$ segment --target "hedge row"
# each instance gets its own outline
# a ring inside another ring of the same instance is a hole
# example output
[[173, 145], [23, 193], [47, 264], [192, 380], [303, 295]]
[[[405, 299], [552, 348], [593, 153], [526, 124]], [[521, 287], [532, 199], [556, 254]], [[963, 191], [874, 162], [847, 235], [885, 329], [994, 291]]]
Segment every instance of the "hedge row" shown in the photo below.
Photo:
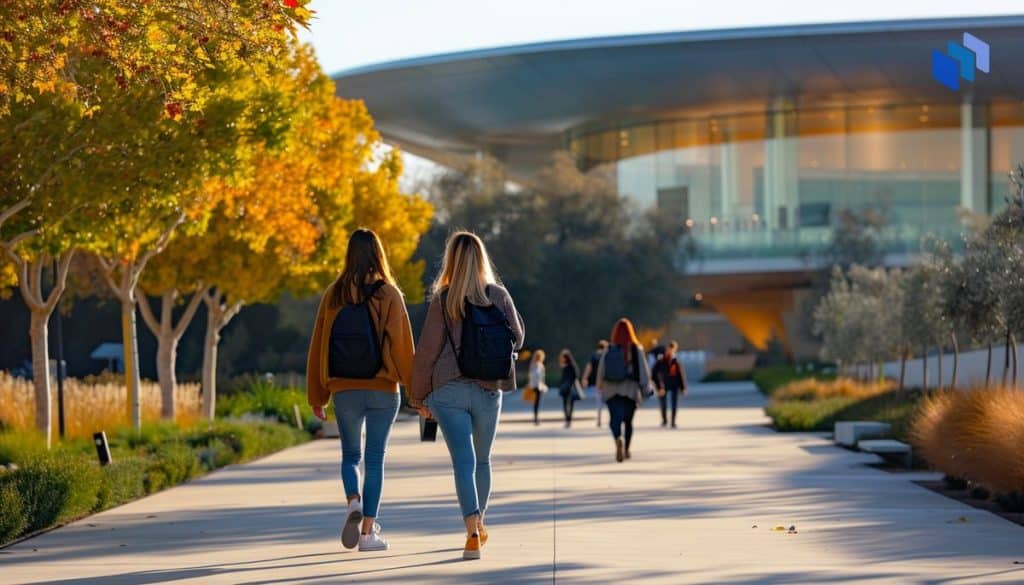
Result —
[[23, 535], [90, 514], [187, 481], [207, 471], [277, 451], [309, 439], [309, 434], [275, 422], [252, 423], [221, 421], [208, 426], [183, 431], [170, 425], [149, 426], [138, 436], [130, 431], [116, 433], [110, 440], [115, 462], [105, 467], [99, 467], [90, 443], [70, 443], [48, 452], [31, 435], [8, 433], [0, 434], [0, 464], [13, 463], [17, 467], [10, 471], [0, 471], [0, 545]]

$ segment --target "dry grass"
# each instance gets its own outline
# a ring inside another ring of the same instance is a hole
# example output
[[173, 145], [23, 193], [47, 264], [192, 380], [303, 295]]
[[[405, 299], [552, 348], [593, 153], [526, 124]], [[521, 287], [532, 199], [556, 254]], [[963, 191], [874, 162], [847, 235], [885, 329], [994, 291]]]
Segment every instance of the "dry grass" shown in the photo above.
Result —
[[896, 385], [890, 381], [885, 381], [878, 383], [869, 383], [843, 377], [832, 380], [823, 380], [812, 378], [799, 379], [788, 383], [775, 390], [771, 395], [773, 401], [809, 401], [836, 398], [866, 398], [894, 390]]
[[[123, 426], [128, 423], [127, 393], [122, 377], [105, 376], [85, 379], [69, 379], [64, 381], [66, 435], [72, 438], [90, 438], [95, 431]], [[0, 421], [6, 427], [23, 430], [34, 428], [35, 420], [34, 391], [31, 381], [13, 377], [4, 372], [0, 372]], [[198, 420], [201, 404], [198, 384], [180, 384], [176, 389], [177, 422], [181, 425], [192, 425]], [[159, 421], [162, 402], [158, 385], [154, 382], [144, 381], [142, 385], [142, 408], [144, 421]], [[57, 394], [54, 386], [53, 397], [54, 427], [56, 430]]]
[[921, 454], [936, 468], [950, 476], [965, 478], [998, 493], [1008, 493], [1024, 490], [1024, 391], [1011, 388], [991, 388], [966, 391], [937, 393], [923, 401], [914, 423], [911, 438]]

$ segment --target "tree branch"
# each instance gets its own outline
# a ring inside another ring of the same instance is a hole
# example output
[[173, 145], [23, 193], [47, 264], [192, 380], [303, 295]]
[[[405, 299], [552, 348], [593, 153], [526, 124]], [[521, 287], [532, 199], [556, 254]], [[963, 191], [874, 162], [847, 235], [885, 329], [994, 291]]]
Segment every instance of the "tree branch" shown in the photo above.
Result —
[[18, 283], [21, 294], [26, 305], [33, 311], [37, 311], [43, 309], [43, 303], [41, 298], [36, 298], [33, 289], [31, 281], [32, 271], [31, 273], [29, 263], [19, 257], [12, 254], [17, 259]]
[[131, 272], [131, 283], [134, 288], [142, 271], [150, 259], [165, 248], [175, 229], [185, 221], [186, 217], [185, 213], [181, 212], [176, 219], [161, 235], [156, 242], [138, 261], [134, 263], [134, 267]]
[[2, 212], [0, 212], [0, 227], [15, 214], [29, 206], [31, 202], [31, 197], [26, 197], [9, 207]]
[[151, 307], [150, 303], [146, 294], [142, 288], [137, 286], [136, 293], [137, 303], [144, 321], [153, 334], [160, 336], [161, 323], [157, 321]]
[[203, 297], [200, 291], [202, 285], [200, 284], [187, 305], [185, 310], [174, 329], [173, 333], [176, 338], [180, 338], [183, 334], [194, 317], [199, 306], [202, 301]]
[[57, 268], [57, 272], [54, 276], [54, 286], [49, 295], [46, 301], [46, 308], [47, 312], [52, 312], [58, 303], [62, 295], [66, 288], [66, 282], [71, 262], [75, 253], [75, 249], [71, 248], [60, 255]]
[[102, 269], [105, 282], [118, 299], [121, 300], [121, 291], [114, 278], [115, 264], [101, 256], [97, 255], [96, 258]]

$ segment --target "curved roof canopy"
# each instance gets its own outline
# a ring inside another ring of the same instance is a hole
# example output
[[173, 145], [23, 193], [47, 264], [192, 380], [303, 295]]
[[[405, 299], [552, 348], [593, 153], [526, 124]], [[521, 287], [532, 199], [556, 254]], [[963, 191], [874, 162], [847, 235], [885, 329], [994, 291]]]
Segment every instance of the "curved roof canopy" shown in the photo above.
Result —
[[[1016, 58], [1024, 53], [1024, 15], [1000, 17], [814, 25], [656, 34], [574, 40], [472, 51], [391, 62], [345, 71], [334, 76], [340, 96], [364, 99], [386, 139], [412, 152], [431, 157], [485, 150], [523, 167], [565, 144], [564, 131], [584, 125], [673, 116], [759, 111], [780, 103], [802, 105], [883, 102], [1024, 100], [1024, 69]], [[960, 41], [965, 30], [991, 44], [991, 74], [979, 73], [974, 84], [966, 84], [958, 96], [931, 78], [932, 50], [945, 50], [948, 41]]]

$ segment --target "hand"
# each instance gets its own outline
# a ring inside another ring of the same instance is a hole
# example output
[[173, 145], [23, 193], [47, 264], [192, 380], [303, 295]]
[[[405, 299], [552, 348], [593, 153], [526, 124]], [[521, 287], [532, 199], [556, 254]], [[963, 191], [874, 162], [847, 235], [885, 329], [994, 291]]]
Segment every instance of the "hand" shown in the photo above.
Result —
[[432, 413], [428, 407], [424, 405], [419, 405], [416, 409], [420, 416], [426, 419], [434, 419]]
[[316, 406], [312, 408], [315, 417], [322, 421], [326, 421], [327, 417], [324, 406]]
[[666, 390], [663, 388], [659, 388], [657, 392], [657, 395], [660, 397], [664, 397], [666, 394]]

